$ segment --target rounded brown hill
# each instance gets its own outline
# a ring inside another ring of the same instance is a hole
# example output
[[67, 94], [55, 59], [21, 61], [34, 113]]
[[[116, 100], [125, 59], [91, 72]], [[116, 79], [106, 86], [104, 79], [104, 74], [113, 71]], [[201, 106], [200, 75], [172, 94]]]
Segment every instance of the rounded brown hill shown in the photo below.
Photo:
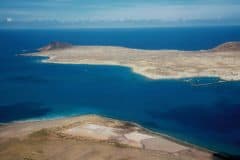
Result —
[[232, 51], [240, 51], [240, 42], [229, 42], [222, 44], [212, 49], [212, 51], [217, 52]]

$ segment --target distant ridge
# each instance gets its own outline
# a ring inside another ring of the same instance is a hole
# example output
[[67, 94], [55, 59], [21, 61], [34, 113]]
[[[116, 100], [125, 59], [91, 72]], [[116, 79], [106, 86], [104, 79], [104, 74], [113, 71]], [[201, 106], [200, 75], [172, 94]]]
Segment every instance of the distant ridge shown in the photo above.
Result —
[[228, 43], [224, 43], [212, 49], [211, 50], [215, 52], [219, 52], [230, 51], [240, 51], [240, 42], [226, 42]]
[[74, 45], [72, 45], [68, 43], [66, 43], [54, 41], [55, 42], [52, 42], [46, 46], [43, 47], [38, 49], [38, 50], [42, 52], [43, 51], [55, 50], [59, 49], [63, 49], [72, 47]]
[[[222, 44], [221, 44], [212, 49], [208, 50], [211, 51], [216, 52], [233, 51], [240, 51], [240, 42], [227, 42]], [[38, 49], [38, 51], [42, 52], [43, 51], [56, 50], [60, 49], [64, 49], [68, 48], [73, 47], [73, 45], [69, 43], [63, 42], [54, 41], [54, 42], [49, 43], [49, 44]]]

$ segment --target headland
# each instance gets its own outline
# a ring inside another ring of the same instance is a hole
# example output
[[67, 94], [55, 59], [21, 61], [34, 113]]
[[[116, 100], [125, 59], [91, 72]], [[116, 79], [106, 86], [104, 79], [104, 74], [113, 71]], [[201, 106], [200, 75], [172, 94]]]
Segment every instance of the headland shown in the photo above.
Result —
[[145, 129], [138, 125], [133, 123], [106, 118], [94, 115], [87, 115], [75, 117], [49, 120], [17, 122], [6, 124], [0, 126], [0, 157], [3, 159], [26, 159], [30, 160], [47, 159], [67, 159], [71, 160], [80, 159], [129, 159], [170, 160], [184, 159], [185, 160], [198, 160], [202, 159], [207, 160], [216, 160], [221, 158], [217, 157], [215, 153], [192, 146], [172, 139], [163, 135], [156, 134], [150, 131]]

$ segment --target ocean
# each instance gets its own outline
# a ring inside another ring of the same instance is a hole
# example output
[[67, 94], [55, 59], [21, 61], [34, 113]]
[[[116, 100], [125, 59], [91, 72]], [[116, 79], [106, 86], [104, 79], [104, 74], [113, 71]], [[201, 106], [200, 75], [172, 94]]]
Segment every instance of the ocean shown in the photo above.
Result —
[[[208, 49], [212, 48], [222, 43], [230, 41], [240, 41], [240, 27], [180, 27], [182, 28], [108, 29], [89, 29], [67, 30], [0, 30], [0, 123], [22, 120], [47, 119], [87, 114], [97, 114], [113, 118], [135, 122], [147, 128], [208, 149], [221, 153], [225, 153], [235, 155], [240, 155], [240, 81], [217, 83], [219, 78], [206, 78], [206, 77], [187, 79], [169, 80], [152, 80], [132, 72], [130, 68], [115, 66], [96, 66], [86, 65], [52, 64], [41, 63], [41, 58], [20, 56], [17, 54], [32, 52], [39, 48], [53, 41], [58, 41], [71, 43], [77, 45], [101, 45], [122, 46], [131, 48], [148, 49], [152, 50], [157, 49], [195, 50]], [[198, 85], [198, 84], [214, 83], [209, 85]]]

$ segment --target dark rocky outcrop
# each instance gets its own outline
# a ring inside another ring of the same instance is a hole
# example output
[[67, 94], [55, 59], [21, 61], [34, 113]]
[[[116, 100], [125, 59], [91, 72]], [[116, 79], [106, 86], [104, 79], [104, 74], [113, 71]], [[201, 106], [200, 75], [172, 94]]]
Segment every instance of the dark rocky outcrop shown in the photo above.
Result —
[[52, 42], [46, 46], [43, 47], [38, 49], [38, 50], [42, 52], [43, 51], [55, 50], [59, 49], [63, 49], [72, 47], [74, 45], [68, 44], [70, 43], [65, 43], [59, 42], [55, 41], [57, 42]]

